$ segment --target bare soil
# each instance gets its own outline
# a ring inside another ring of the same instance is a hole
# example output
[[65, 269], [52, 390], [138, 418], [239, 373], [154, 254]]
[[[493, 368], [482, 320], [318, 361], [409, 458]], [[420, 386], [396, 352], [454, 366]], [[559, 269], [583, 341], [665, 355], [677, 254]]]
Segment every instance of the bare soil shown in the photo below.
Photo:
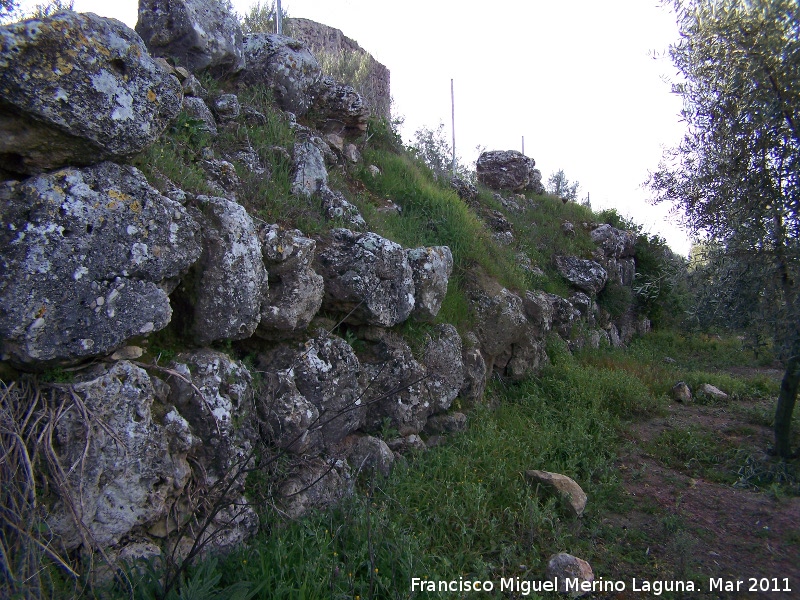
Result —
[[[600, 538], [614, 544], [614, 564], [602, 564], [602, 570], [627, 583], [627, 591], [613, 594], [595, 594], [597, 598], [628, 598], [657, 597], [653, 594], [631, 592], [631, 580], [693, 580], [701, 592], [662, 594], [661, 598], [800, 598], [800, 497], [764, 490], [742, 489], [728, 483], [719, 483], [697, 475], [692, 469], [670, 468], [647, 451], [650, 443], [666, 430], [695, 428], [718, 435], [719, 440], [752, 454], [756, 460], [768, 464], [773, 460], [766, 453], [772, 442], [772, 430], [752, 417], [755, 411], [773, 410], [774, 400], [750, 400], [715, 406], [676, 403], [668, 407], [667, 416], [658, 416], [631, 426], [628, 448], [618, 463], [627, 501], [618, 513], [606, 516]], [[739, 592], [709, 591], [711, 577], [733, 582], [741, 581]], [[755, 581], [755, 589], [766, 584], [781, 591], [759, 592], [749, 591]]]

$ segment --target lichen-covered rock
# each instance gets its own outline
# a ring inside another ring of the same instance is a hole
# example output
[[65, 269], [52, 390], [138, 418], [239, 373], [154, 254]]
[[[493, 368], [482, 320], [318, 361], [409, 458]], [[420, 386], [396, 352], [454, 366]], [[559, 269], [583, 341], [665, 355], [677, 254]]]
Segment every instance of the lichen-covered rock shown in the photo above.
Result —
[[[72, 391], [87, 410], [79, 410], [66, 390], [60, 392], [67, 408], [58, 420], [54, 436], [60, 461], [64, 467], [69, 490], [67, 498], [61, 498], [51, 508], [47, 523], [67, 549], [73, 549], [84, 543], [101, 548], [116, 544], [136, 527], [145, 527], [168, 514], [175, 500], [187, 484], [191, 473], [186, 454], [201, 442], [191, 431], [187, 422], [175, 409], [166, 412], [161, 423], [153, 414], [152, 407], [156, 393], [151, 379], [145, 371], [123, 360], [90, 379], [74, 384]], [[75, 516], [82, 522], [83, 527], [76, 525]]]
[[363, 396], [364, 386], [361, 366], [351, 347], [342, 339], [321, 329], [300, 348], [281, 346], [268, 355], [261, 356], [260, 365], [268, 372], [291, 370], [297, 390], [307, 400], [315, 406], [319, 413], [319, 424], [325, 446], [330, 449], [363, 424], [366, 413], [366, 400]]
[[341, 192], [334, 191], [326, 186], [322, 186], [318, 193], [322, 203], [323, 210], [327, 219], [332, 221], [335, 220], [342, 222], [350, 228], [361, 231], [365, 230], [367, 226], [357, 207], [350, 203]]
[[265, 374], [265, 382], [256, 399], [256, 403], [259, 415], [264, 425], [266, 435], [276, 446], [297, 454], [308, 453], [312, 455], [322, 450], [321, 424], [317, 407], [300, 394], [294, 382], [294, 375], [291, 369], [285, 371], [269, 372]]
[[463, 405], [467, 407], [477, 404], [482, 400], [487, 381], [487, 367], [483, 357], [477, 345], [478, 342], [476, 337], [471, 333], [464, 337], [467, 341], [471, 336], [473, 344], [469, 347], [465, 346], [463, 350], [462, 360], [464, 380], [458, 396], [461, 400]]
[[[204, 349], [193, 352], [178, 354], [171, 364], [171, 369], [181, 375], [168, 377], [170, 389], [169, 400], [190, 424], [193, 432], [204, 442], [193, 454], [196, 460], [200, 461], [211, 483], [224, 476], [228, 476], [245, 466], [255, 433], [252, 420], [253, 412], [252, 376], [244, 365], [217, 351]], [[237, 489], [241, 492], [244, 481], [244, 473], [240, 473]]]
[[635, 254], [636, 234], [631, 231], [617, 229], [609, 224], [603, 224], [591, 231], [591, 238], [594, 243], [597, 244], [606, 256], [619, 259], [633, 256]]
[[169, 322], [172, 314], [168, 294], [177, 279], [200, 255], [199, 226], [181, 205], [159, 194], [136, 168], [107, 163], [83, 169], [66, 169], [16, 182], [0, 183], [0, 336], [3, 359], [28, 367], [72, 363], [87, 357], [113, 352], [130, 338], [161, 329]]
[[537, 337], [542, 338], [551, 330], [553, 324], [554, 312], [554, 306], [550, 296], [551, 295], [541, 291], [526, 291], [523, 300], [523, 307], [525, 314], [533, 328]]
[[543, 195], [546, 191], [544, 186], [542, 183], [542, 174], [539, 169], [533, 168], [531, 171], [530, 181], [525, 189], [533, 191], [536, 195]]
[[182, 109], [189, 118], [197, 122], [194, 126], [198, 127], [198, 131], [203, 131], [213, 136], [217, 136], [218, 132], [215, 120], [210, 110], [202, 98], [193, 96], [188, 98], [188, 96], [183, 98]]
[[567, 340], [571, 339], [573, 326], [581, 317], [580, 311], [573, 306], [569, 300], [554, 294], [545, 294], [552, 306], [552, 327], [563, 339]]
[[468, 418], [466, 414], [459, 412], [446, 413], [434, 415], [429, 418], [425, 427], [425, 433], [440, 434], [462, 432], [466, 430]]
[[522, 301], [517, 295], [489, 280], [470, 285], [467, 291], [467, 296], [476, 318], [476, 332], [481, 348], [485, 354], [491, 357], [498, 356], [516, 342], [526, 335], [528, 323], [522, 309]]
[[241, 181], [238, 176], [234, 165], [227, 161], [218, 159], [200, 160], [199, 165], [206, 174], [208, 178], [207, 183], [210, 188], [214, 189], [216, 193], [223, 197], [234, 199], [238, 190], [241, 186]]
[[476, 169], [478, 180], [491, 189], [500, 190], [523, 191], [532, 181], [535, 164], [534, 160], [517, 151], [510, 150], [508, 151], [489, 151], [481, 153], [476, 163]]
[[234, 13], [220, 0], [140, 0], [136, 32], [141, 36], [152, 55], [174, 59], [176, 63], [194, 71], [208, 70], [219, 76], [237, 73], [245, 66], [241, 27]]
[[306, 328], [320, 308], [324, 292], [324, 281], [311, 267], [315, 255], [316, 241], [306, 237], [298, 230], [285, 230], [276, 225], [267, 225], [260, 230], [259, 235], [261, 242], [264, 261], [269, 274], [269, 289], [262, 307], [261, 321], [256, 334], [269, 337], [271, 331], [291, 331]]
[[315, 269], [325, 279], [325, 298], [322, 306], [331, 311], [347, 315], [346, 321], [355, 324], [366, 324], [390, 327], [405, 321], [410, 315], [415, 305], [413, 277], [404, 249], [398, 244], [371, 232], [361, 234], [345, 229], [334, 229], [316, 258]]
[[327, 188], [328, 176], [323, 155], [318, 146], [309, 140], [295, 142], [293, 153], [294, 174], [291, 186], [292, 194], [309, 197], [319, 192], [324, 188]]
[[262, 251], [253, 221], [242, 206], [224, 198], [198, 196], [196, 202], [199, 210], [195, 211], [196, 219], [201, 222], [203, 235], [203, 253], [194, 273], [195, 285], [191, 293], [194, 298], [191, 331], [194, 338], [201, 344], [227, 339], [243, 339], [251, 336], [260, 322], [262, 302], [268, 287], [267, 273], [262, 258]]
[[554, 261], [559, 274], [574, 286], [590, 295], [595, 295], [601, 291], [607, 282], [608, 275], [605, 269], [598, 263], [594, 261], [583, 259], [573, 256], [555, 256]]
[[476, 187], [470, 182], [454, 176], [450, 181], [451, 186], [462, 200], [473, 201], [477, 198], [478, 193]]
[[441, 412], [449, 409], [453, 401], [457, 396], [464, 382], [462, 355], [463, 351], [461, 339], [455, 327], [450, 324], [442, 324], [436, 326], [433, 332], [433, 337], [429, 336], [424, 345], [422, 363], [426, 368], [428, 377], [424, 380], [424, 385], [433, 403], [433, 412]]
[[283, 508], [289, 517], [295, 519], [304, 515], [313, 509], [324, 509], [335, 505], [353, 493], [354, 482], [347, 464], [342, 460], [336, 460], [332, 459], [328, 462], [320, 458], [313, 458], [299, 465], [295, 473], [290, 476], [281, 486], [279, 493], [283, 500]]
[[368, 407], [366, 426], [377, 432], [384, 426], [384, 419], [388, 419], [391, 426], [399, 431], [401, 436], [419, 433], [423, 428], [429, 415], [434, 411], [435, 405], [434, 395], [429, 394], [425, 385], [427, 373], [425, 367], [416, 360], [407, 344], [398, 336], [388, 334], [372, 348], [370, 354], [361, 356], [362, 366], [367, 377], [368, 385], [366, 396]]
[[241, 112], [241, 107], [237, 95], [228, 93], [229, 94], [222, 94], [213, 102], [213, 112], [221, 123], [237, 119]]
[[408, 262], [411, 268], [415, 292], [415, 303], [412, 315], [415, 319], [425, 321], [433, 321], [438, 314], [447, 291], [449, 279], [453, 266], [453, 258], [449, 246], [435, 246], [433, 247], [424, 247], [407, 250]]
[[546, 353], [544, 340], [536, 337], [535, 331], [531, 328], [530, 332], [519, 341], [512, 346], [510, 358], [505, 366], [505, 375], [515, 381], [520, 381], [533, 374], [538, 374], [543, 367], [549, 364], [549, 359]]
[[393, 452], [383, 440], [370, 436], [363, 436], [358, 439], [351, 448], [347, 459], [350, 466], [356, 473], [370, 473], [375, 470], [384, 477], [389, 477], [395, 458]]
[[154, 62], [137, 34], [117, 20], [65, 11], [43, 19], [31, 19], [0, 28], [0, 171], [29, 174], [68, 165], [87, 165], [110, 159], [123, 159], [140, 152], [158, 138], [180, 110], [182, 93], [180, 84]]
[[307, 113], [313, 104], [316, 89], [321, 77], [321, 69], [315, 57], [303, 43], [282, 35], [258, 33], [244, 36], [244, 51], [246, 59], [246, 66], [241, 75], [241, 81], [250, 84], [266, 84], [275, 94], [276, 99], [282, 109], [301, 117]]
[[336, 132], [345, 135], [358, 135], [366, 131], [369, 109], [361, 97], [352, 86], [340, 83], [328, 76], [324, 76], [319, 81], [314, 89], [313, 120], [320, 130], [327, 132]]

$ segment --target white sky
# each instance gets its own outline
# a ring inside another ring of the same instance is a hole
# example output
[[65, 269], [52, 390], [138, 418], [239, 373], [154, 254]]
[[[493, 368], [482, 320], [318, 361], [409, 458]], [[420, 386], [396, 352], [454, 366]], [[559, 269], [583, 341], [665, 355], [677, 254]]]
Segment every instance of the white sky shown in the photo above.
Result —
[[[546, 181], [550, 173], [561, 168], [569, 179], [581, 182], [581, 198], [589, 191], [593, 209], [613, 208], [645, 226], [646, 231], [664, 236], [675, 251], [687, 256], [690, 243], [685, 234], [668, 214], [669, 207], [648, 205], [649, 191], [641, 187], [650, 170], [656, 170], [664, 148], [677, 144], [684, 130], [679, 118], [680, 102], [664, 79], [676, 73], [664, 51], [678, 36], [674, 16], [656, 0], [459, 0], [407, 0], [397, 3], [372, 0], [281, 0], [290, 17], [305, 17], [340, 29], [390, 69], [395, 114], [406, 118], [402, 133], [407, 143], [421, 125], [434, 129], [443, 121], [450, 137], [450, 79], [455, 79], [456, 152], [469, 164], [477, 158], [476, 144], [489, 150], [520, 149], [523, 135], [526, 154], [534, 158]], [[75, 0], [75, 9], [116, 18], [133, 27], [137, 17], [137, 0]], [[235, 10], [243, 14], [255, 0], [233, 0]], [[23, 8], [36, 2], [23, 0]]]

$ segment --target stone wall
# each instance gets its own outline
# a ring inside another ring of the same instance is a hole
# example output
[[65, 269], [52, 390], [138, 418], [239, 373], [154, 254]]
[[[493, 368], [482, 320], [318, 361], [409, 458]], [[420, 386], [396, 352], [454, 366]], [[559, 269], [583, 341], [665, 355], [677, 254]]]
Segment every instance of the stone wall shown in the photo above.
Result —
[[309, 47], [314, 54], [325, 53], [329, 54], [350, 53], [355, 53], [366, 56], [368, 61], [368, 74], [365, 84], [356, 89], [363, 97], [373, 116], [387, 119], [391, 119], [390, 108], [391, 99], [390, 90], [390, 70], [376, 60], [355, 41], [345, 36], [341, 30], [303, 18], [294, 18], [287, 21], [287, 30], [290, 36], [303, 42]]

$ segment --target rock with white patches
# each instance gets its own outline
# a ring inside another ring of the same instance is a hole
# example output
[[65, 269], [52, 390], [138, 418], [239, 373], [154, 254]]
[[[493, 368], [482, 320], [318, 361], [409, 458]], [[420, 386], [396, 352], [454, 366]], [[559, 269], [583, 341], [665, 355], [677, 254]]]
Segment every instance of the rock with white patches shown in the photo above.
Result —
[[224, 198], [198, 196], [196, 200], [198, 209], [193, 213], [202, 226], [203, 240], [203, 252], [200, 260], [192, 271], [190, 281], [180, 290], [187, 295], [192, 308], [191, 332], [197, 343], [204, 344], [219, 340], [248, 338], [253, 334], [261, 319], [261, 306], [268, 287], [267, 272], [263, 263], [261, 247], [253, 221], [242, 206]]
[[225, 3], [217, 0], [140, 0], [139, 4], [136, 31], [142, 38], [153, 56], [172, 58], [176, 63], [196, 72], [207, 70], [218, 76], [226, 76], [239, 72], [245, 65], [241, 27], [234, 13]]
[[18, 182], [12, 181], [0, 184], [0, 249], [0, 348], [3, 358], [28, 369], [74, 363], [85, 358], [109, 353], [125, 345], [127, 339], [161, 329], [170, 321], [172, 312], [166, 291], [200, 257], [200, 228], [181, 205], [159, 194], [136, 168], [107, 163], [83, 169], [64, 169]]
[[244, 36], [243, 48], [246, 59], [246, 66], [240, 77], [246, 84], [264, 84], [274, 92], [277, 101], [281, 108], [301, 117], [307, 113], [314, 103], [315, 92], [322, 75], [320, 66], [310, 50], [303, 43], [288, 37], [276, 34], [255, 33]]
[[[159, 420], [152, 411], [156, 393], [153, 379], [142, 369], [122, 360], [95, 376], [75, 383], [71, 393], [65, 390], [58, 391], [67, 409], [58, 420], [54, 436], [58, 455], [62, 465], [81, 465], [66, 472], [70, 497], [62, 497], [50, 506], [47, 518], [49, 528], [67, 549], [77, 548], [87, 539], [93, 547], [104, 548], [118, 543], [134, 530], [147, 528], [167, 517], [190, 478], [191, 471], [186, 455], [201, 442], [191, 432], [187, 422], [174, 409]], [[88, 413], [89, 417], [74, 405], [74, 398], [79, 398]], [[84, 418], [90, 418], [93, 425], [88, 436]], [[82, 521], [85, 529], [78, 526], [75, 516]]]
[[411, 249], [407, 251], [407, 258], [412, 270], [415, 292], [415, 305], [412, 315], [416, 320], [433, 321], [438, 314], [447, 291], [448, 281], [453, 269], [453, 256], [448, 246], [435, 246]]
[[139, 36], [119, 21], [100, 17], [90, 13], [81, 14], [66, 11], [41, 19], [32, 19], [0, 27], [0, 95], [4, 99], [0, 108], [0, 172], [30, 174], [67, 165], [87, 165], [110, 159], [125, 159], [141, 151], [156, 140], [180, 111], [182, 92], [179, 82], [152, 59]]
[[398, 244], [371, 232], [360, 234], [347, 229], [334, 229], [326, 240], [322, 243], [315, 262], [315, 270], [322, 275], [325, 281], [325, 297], [323, 301], [323, 308], [346, 315], [346, 322], [356, 324], [366, 324], [390, 327], [405, 321], [410, 315], [415, 305], [415, 291], [412, 273], [405, 250]]

